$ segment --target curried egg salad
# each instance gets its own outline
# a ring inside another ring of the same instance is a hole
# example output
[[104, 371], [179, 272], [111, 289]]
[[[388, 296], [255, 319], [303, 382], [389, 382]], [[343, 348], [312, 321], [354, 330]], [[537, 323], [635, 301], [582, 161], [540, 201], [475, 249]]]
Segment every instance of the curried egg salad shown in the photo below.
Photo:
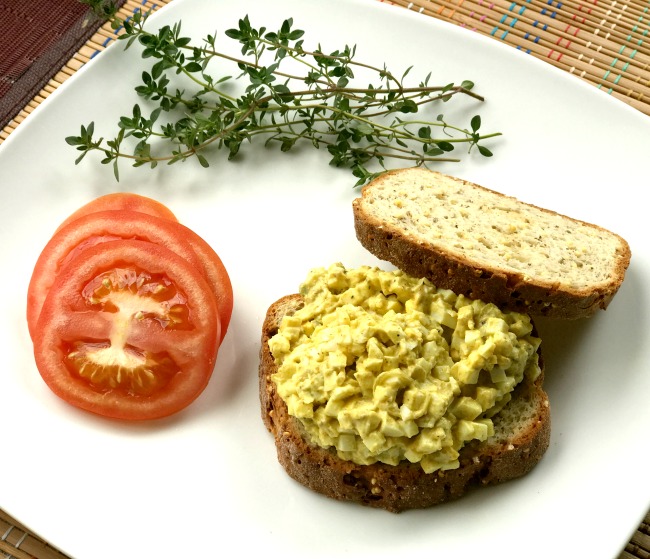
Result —
[[351, 270], [338, 263], [311, 271], [300, 288], [305, 307], [283, 319], [279, 331], [268, 343], [279, 370], [272, 378], [290, 414], [300, 422], [314, 445], [335, 449], [339, 457], [360, 464], [383, 463], [395, 465], [404, 460], [420, 464], [425, 473], [459, 467], [459, 450], [470, 440], [484, 441], [493, 434], [492, 417], [507, 404], [515, 387], [528, 375], [533, 381], [540, 373], [537, 351], [541, 340], [532, 335], [533, 325], [527, 314], [500, 311], [496, 306], [439, 289], [425, 279], [415, 279], [400, 271], [386, 271], [366, 266]]

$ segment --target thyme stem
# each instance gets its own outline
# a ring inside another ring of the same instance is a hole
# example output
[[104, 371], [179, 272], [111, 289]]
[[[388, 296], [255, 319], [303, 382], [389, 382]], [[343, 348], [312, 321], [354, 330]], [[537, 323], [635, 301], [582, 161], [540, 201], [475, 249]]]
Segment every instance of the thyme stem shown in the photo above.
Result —
[[[154, 167], [161, 162], [174, 163], [194, 157], [205, 167], [210, 166], [203, 150], [214, 144], [228, 152], [228, 159], [235, 159], [243, 143], [264, 135], [267, 144], [278, 143], [282, 151], [290, 151], [300, 142], [327, 148], [331, 165], [350, 168], [360, 186], [384, 170], [388, 159], [423, 165], [460, 160], [449, 155], [461, 143], [487, 157], [493, 154], [483, 143], [501, 134], [497, 132], [482, 134], [480, 115], [473, 116], [467, 126], [447, 122], [442, 113], [430, 119], [423, 111], [459, 96], [483, 103], [484, 98], [473, 90], [474, 84], [468, 80], [460, 84], [430, 85], [430, 74], [417, 85], [404, 83], [411, 67], [399, 78], [385, 67], [379, 67], [356, 60], [356, 46], [325, 53], [319, 48], [308, 50], [304, 48], [304, 31], [294, 28], [292, 19], [285, 20], [277, 31], [253, 27], [247, 15], [238, 21], [238, 27], [226, 30], [224, 36], [240, 44], [241, 56], [234, 56], [217, 47], [217, 35], [208, 35], [198, 45], [182, 35], [180, 22], [153, 32], [144, 29], [148, 14], [137, 11], [129, 21], [117, 17], [117, 8], [110, 0], [79, 0], [110, 21], [114, 29], [124, 28], [119, 38], [129, 48], [136, 40], [142, 48], [141, 56], [154, 61], [149, 71], [144, 72], [136, 92], [154, 106], [147, 117], [139, 104], [135, 104], [131, 115], [120, 117], [117, 135], [112, 139], [94, 138], [94, 123], [81, 127], [80, 135], [67, 137], [66, 141], [80, 152], [77, 163], [93, 150], [103, 155], [102, 164], [113, 164], [115, 176], [119, 181], [118, 160], [129, 160], [135, 166], [147, 165]], [[364, 87], [352, 83], [357, 69], [369, 72], [378, 80]], [[288, 59], [306, 70], [304, 74], [285, 70], [283, 64]], [[235, 78], [224, 70], [224, 64], [236, 68], [238, 74]], [[233, 84], [244, 92], [236, 95], [224, 85]], [[213, 64], [220, 75], [213, 75]], [[158, 122], [163, 114], [167, 123]]]

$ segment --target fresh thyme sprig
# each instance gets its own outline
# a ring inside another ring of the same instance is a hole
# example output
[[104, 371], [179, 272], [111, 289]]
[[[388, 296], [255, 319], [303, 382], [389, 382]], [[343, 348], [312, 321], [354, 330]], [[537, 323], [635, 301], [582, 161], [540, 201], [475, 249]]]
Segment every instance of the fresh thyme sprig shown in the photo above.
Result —
[[[482, 142], [500, 133], [480, 134], [481, 119], [478, 115], [471, 118], [468, 127], [453, 125], [440, 113], [432, 120], [420, 115], [428, 105], [447, 101], [459, 95], [482, 101], [482, 97], [472, 91], [474, 84], [470, 81], [442, 86], [430, 86], [431, 73], [416, 86], [404, 85], [411, 68], [398, 77], [385, 67], [377, 67], [355, 60], [356, 48], [348, 46], [325, 54], [320, 46], [307, 51], [304, 44], [304, 31], [294, 28], [292, 19], [285, 20], [277, 32], [253, 27], [247, 16], [239, 20], [238, 27], [225, 31], [225, 36], [239, 43], [241, 56], [230, 55], [217, 48], [217, 35], [207, 35], [198, 46], [181, 34], [181, 23], [163, 27], [153, 34], [144, 28], [149, 13], [136, 12], [129, 20], [119, 19], [114, 3], [104, 0], [80, 0], [123, 32], [119, 37], [129, 48], [136, 40], [142, 47], [141, 57], [154, 60], [151, 69], [142, 73], [142, 83], [135, 89], [139, 95], [154, 103], [155, 108], [146, 116], [139, 104], [135, 104], [130, 115], [120, 117], [118, 135], [111, 140], [95, 137], [94, 122], [81, 127], [80, 135], [67, 137], [66, 142], [81, 152], [77, 164], [92, 150], [103, 154], [102, 164], [113, 164], [114, 175], [119, 182], [118, 159], [130, 160], [134, 166], [148, 165], [153, 168], [161, 162], [170, 164], [196, 157], [203, 167], [210, 166], [205, 149], [212, 144], [227, 151], [229, 160], [235, 158], [243, 144], [259, 136], [264, 138], [266, 145], [277, 144], [282, 152], [290, 151], [301, 142], [329, 151], [331, 166], [350, 168], [360, 186], [384, 170], [387, 158], [399, 160], [401, 166], [460, 160], [449, 155], [461, 143], [489, 158], [493, 154]], [[356, 72], [373, 74], [375, 82], [366, 87], [352, 86]], [[215, 77], [207, 71], [213, 64], [220, 73], [226, 63], [238, 71], [235, 78], [227, 72]], [[234, 93], [233, 83], [245, 86], [241, 94]], [[185, 90], [173, 85], [180, 79], [184, 80]], [[136, 141], [127, 148], [127, 137]]]

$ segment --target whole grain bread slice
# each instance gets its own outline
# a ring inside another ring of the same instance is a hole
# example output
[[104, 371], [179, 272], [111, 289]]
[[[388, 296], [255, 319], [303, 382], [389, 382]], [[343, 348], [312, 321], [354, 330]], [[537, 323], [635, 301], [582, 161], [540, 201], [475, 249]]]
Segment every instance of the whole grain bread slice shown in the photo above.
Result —
[[[426, 474], [419, 465], [406, 462], [393, 466], [384, 464], [360, 465], [339, 458], [334, 451], [314, 445], [307, 438], [299, 422], [288, 414], [287, 406], [278, 394], [271, 376], [276, 372], [276, 365], [268, 344], [269, 339], [278, 332], [282, 317], [290, 315], [303, 306], [302, 296], [296, 294], [283, 297], [269, 307], [263, 325], [261, 342], [259, 376], [259, 390], [263, 423], [274, 437], [279, 462], [293, 479], [312, 490], [337, 500], [350, 501], [393, 512], [428, 507], [458, 498], [474, 487], [501, 483], [527, 474], [539, 462], [549, 445], [551, 424], [548, 398], [542, 387], [543, 373], [533, 382], [526, 380], [518, 386], [511, 401], [493, 418], [494, 435], [484, 442], [474, 442], [461, 449], [460, 468]], [[540, 367], [544, 370], [540, 354]]]
[[556, 318], [574, 319], [587, 317], [607, 307], [622, 283], [631, 258], [630, 246], [622, 237], [601, 227], [534, 206], [467, 181], [422, 168], [411, 168], [386, 172], [364, 187], [360, 196], [353, 201], [354, 224], [357, 236], [362, 245], [379, 258], [388, 261], [410, 275], [429, 278], [438, 288], [446, 288], [469, 297], [493, 303], [503, 309]]

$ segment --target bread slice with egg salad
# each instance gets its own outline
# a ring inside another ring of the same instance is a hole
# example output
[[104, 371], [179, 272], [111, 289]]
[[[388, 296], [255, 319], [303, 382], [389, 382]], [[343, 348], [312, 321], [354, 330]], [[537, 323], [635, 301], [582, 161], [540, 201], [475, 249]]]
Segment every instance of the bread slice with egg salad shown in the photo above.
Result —
[[496, 306], [439, 288], [426, 279], [366, 266], [350, 270], [337, 263], [309, 272], [298, 293], [281, 298], [270, 306], [263, 324], [260, 355], [259, 388], [263, 423], [274, 437], [279, 461], [292, 478], [314, 491], [338, 500], [351, 501], [394, 512], [428, 507], [460, 497], [473, 487], [501, 483], [526, 474], [540, 461], [550, 442], [550, 407], [543, 386], [543, 365], [539, 340], [529, 315], [502, 311]]
[[363, 187], [361, 196], [353, 201], [353, 210], [356, 234], [361, 244], [378, 257], [417, 277], [426, 277], [438, 286], [509, 309], [554, 318], [573, 319], [587, 317], [608, 306], [623, 281], [631, 256], [629, 244], [618, 235], [601, 227], [534, 206], [458, 178], [420, 168], [411, 168], [386, 172]]

